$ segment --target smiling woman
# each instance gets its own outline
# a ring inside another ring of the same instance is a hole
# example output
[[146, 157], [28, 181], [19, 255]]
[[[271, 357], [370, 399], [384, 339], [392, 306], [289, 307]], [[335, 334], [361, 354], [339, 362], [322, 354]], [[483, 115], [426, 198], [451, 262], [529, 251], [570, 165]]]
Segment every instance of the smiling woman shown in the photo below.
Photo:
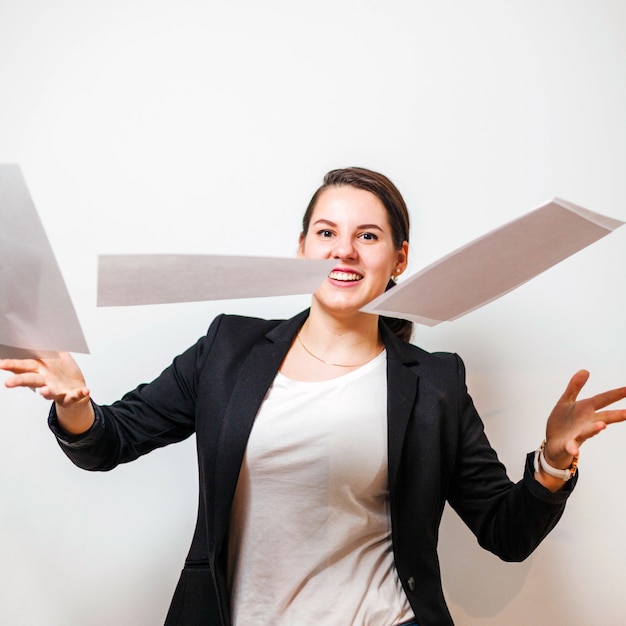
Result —
[[53, 360], [2, 360], [0, 367], [14, 372], [5, 385], [36, 388], [53, 403], [48, 422], [65, 452], [80, 468], [104, 471], [196, 433], [200, 484], [198, 520], [192, 544], [166, 619], [168, 625], [326, 624], [330, 626], [439, 625], [452, 623], [442, 592], [437, 551], [438, 530], [445, 503], [449, 502], [484, 547], [506, 560], [526, 559], [557, 523], [575, 484], [579, 445], [614, 422], [626, 419], [626, 410], [600, 410], [626, 396], [626, 387], [577, 401], [589, 373], [577, 372], [547, 419], [545, 440], [537, 452], [527, 454], [523, 479], [513, 484], [491, 446], [466, 388], [463, 362], [455, 354], [427, 352], [409, 343], [411, 324], [360, 312], [363, 305], [389, 288], [408, 265], [409, 220], [406, 205], [396, 187], [385, 176], [359, 167], [330, 171], [305, 212], [298, 254], [302, 257], [335, 259], [334, 268], [313, 295], [310, 309], [286, 321], [219, 315], [203, 338], [181, 355], [152, 383], [140, 386], [109, 407], [93, 403], [81, 372], [69, 354]]
[[[323, 230], [323, 210], [335, 210], [351, 213], [354, 219], [360, 214], [358, 221], [366, 221], [366, 210], [377, 218], [372, 224], [355, 224], [362, 242], [376, 241], [382, 236], [387, 238], [391, 237], [391, 246], [399, 254], [395, 268], [387, 274], [388, 278], [385, 289], [393, 287], [397, 278], [406, 268], [408, 257], [408, 249], [410, 226], [409, 214], [405, 201], [396, 186], [385, 175], [363, 168], [354, 167], [329, 171], [324, 178], [323, 184], [313, 195], [303, 216], [299, 254], [304, 256], [304, 244], [310, 228], [314, 213], [321, 222], [318, 235], [324, 237], [333, 237], [332, 229]], [[412, 332], [412, 323], [406, 320], [391, 318], [383, 318], [388, 327], [401, 339], [409, 342]], [[319, 199], [330, 194], [331, 198], [325, 198], [321, 204]]]
[[397, 251], [394, 246], [391, 228], [382, 204], [372, 193], [347, 186], [327, 188], [320, 196], [314, 210], [309, 230], [301, 239], [299, 254], [305, 258], [334, 259], [337, 264], [321, 287], [314, 293], [313, 306], [318, 305], [333, 310], [336, 316], [340, 311], [370, 322], [375, 322], [370, 315], [359, 313], [361, 307], [383, 292], [389, 283], [391, 276], [400, 274], [406, 267], [407, 261], [408, 245], [405, 240]]

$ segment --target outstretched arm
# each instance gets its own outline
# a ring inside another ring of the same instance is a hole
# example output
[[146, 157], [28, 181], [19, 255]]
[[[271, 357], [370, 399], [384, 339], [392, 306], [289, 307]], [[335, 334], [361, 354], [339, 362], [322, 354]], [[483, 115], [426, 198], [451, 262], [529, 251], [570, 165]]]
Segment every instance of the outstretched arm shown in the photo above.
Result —
[[[610, 424], [626, 420], [626, 410], [601, 410], [626, 397], [626, 386], [601, 393], [586, 399], [578, 400], [578, 396], [589, 377], [589, 372], [581, 369], [570, 380], [565, 391], [553, 409], [547, 421], [546, 430], [546, 442], [544, 450], [544, 456], [547, 463], [555, 469], [565, 469], [570, 467], [575, 457], [579, 455], [580, 446], [588, 439], [598, 434]], [[563, 486], [563, 481], [547, 474], [540, 466], [535, 475], [536, 479], [549, 489], [555, 491]]]
[[86, 385], [82, 372], [70, 354], [62, 352], [57, 358], [45, 359], [6, 359], [0, 360], [0, 369], [11, 371], [15, 375], [4, 381], [7, 388], [28, 387], [34, 390], [38, 389], [40, 394], [46, 399], [54, 401], [60, 426], [69, 434], [76, 435], [87, 431], [93, 424], [95, 417], [94, 412], [90, 399], [90, 393]]

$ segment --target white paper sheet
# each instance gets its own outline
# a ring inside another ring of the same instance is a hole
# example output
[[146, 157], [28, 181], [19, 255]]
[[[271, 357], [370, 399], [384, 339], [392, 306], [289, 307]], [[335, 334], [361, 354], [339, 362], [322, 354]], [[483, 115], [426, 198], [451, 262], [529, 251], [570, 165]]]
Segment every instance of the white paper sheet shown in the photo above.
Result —
[[625, 223], [582, 208], [557, 198], [529, 213], [477, 239], [435, 262], [364, 306], [363, 311], [406, 319], [429, 326], [456, 319], [500, 297], [571, 255], [608, 234]]
[[0, 249], [2, 253], [2, 262], [0, 266], [0, 357], [15, 358], [52, 356], [58, 351], [88, 352], [88, 348], [66, 286], [50, 245], [27, 188], [19, 166], [14, 164], [0, 164]]
[[206, 255], [100, 255], [99, 260], [98, 285], [98, 306], [121, 306], [245, 298], [314, 293], [335, 264], [335, 260], [314, 260], [289, 258]]

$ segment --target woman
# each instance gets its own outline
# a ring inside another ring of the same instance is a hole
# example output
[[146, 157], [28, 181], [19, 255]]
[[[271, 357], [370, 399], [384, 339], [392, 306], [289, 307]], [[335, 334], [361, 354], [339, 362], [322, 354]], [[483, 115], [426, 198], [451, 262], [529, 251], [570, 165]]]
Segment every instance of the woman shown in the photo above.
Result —
[[93, 404], [80, 371], [68, 354], [51, 361], [1, 361], [0, 366], [15, 373], [5, 385], [38, 388], [53, 404], [49, 422], [66, 454], [80, 467], [104, 471], [196, 432], [200, 479], [200, 505], [195, 535], [165, 623], [170, 624], [273, 624], [438, 625], [452, 623], [442, 593], [436, 548], [438, 529], [445, 500], [453, 506], [484, 547], [506, 560], [520, 560], [529, 555], [559, 520], [574, 483], [579, 446], [611, 423], [626, 419], [626, 410], [597, 411], [626, 396], [626, 387], [576, 401], [589, 373], [576, 373], [548, 419], [543, 450], [527, 455], [524, 478], [513, 485], [489, 444], [466, 388], [463, 364], [455, 354], [429, 354], [409, 344], [411, 324], [359, 312], [363, 305], [384, 291], [407, 267], [409, 218], [403, 199], [392, 183], [382, 175], [358, 167], [329, 172], [305, 213], [299, 248], [300, 257], [336, 259], [336, 266], [312, 297], [310, 310], [282, 322], [221, 315], [213, 322], [206, 336], [180, 356], [153, 383], [141, 386], [110, 407]]

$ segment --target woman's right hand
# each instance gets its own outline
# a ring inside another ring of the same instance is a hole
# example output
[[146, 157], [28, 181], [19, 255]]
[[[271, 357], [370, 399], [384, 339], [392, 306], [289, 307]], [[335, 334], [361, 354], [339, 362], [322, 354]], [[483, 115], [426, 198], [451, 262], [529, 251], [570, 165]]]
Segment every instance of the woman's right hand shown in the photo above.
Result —
[[64, 430], [71, 434], [78, 434], [84, 432], [90, 428], [95, 418], [93, 408], [90, 401], [90, 393], [86, 385], [82, 372], [70, 354], [62, 351], [57, 358], [35, 359], [0, 359], [0, 368], [11, 372], [15, 375], [5, 380], [6, 388], [28, 387], [34, 390], [38, 389], [41, 396], [56, 403], [58, 422]]

